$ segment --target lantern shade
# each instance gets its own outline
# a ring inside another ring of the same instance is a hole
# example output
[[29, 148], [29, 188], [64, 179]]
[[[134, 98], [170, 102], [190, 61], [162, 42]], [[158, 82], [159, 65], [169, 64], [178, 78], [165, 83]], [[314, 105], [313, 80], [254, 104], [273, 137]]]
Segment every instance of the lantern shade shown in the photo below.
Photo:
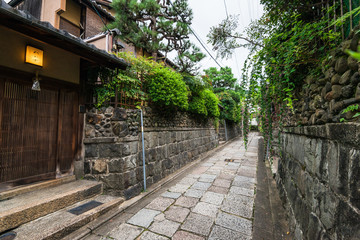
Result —
[[38, 66], [42, 67], [43, 65], [43, 50], [33, 47], [29, 45], [26, 46], [25, 62], [28, 63]]

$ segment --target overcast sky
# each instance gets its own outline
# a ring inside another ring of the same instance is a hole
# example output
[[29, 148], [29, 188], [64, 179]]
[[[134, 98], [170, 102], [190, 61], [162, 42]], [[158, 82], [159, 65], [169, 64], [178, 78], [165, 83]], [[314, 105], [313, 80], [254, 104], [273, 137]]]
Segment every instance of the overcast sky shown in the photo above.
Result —
[[[203, 42], [207, 43], [207, 39], [206, 35], [208, 34], [211, 27], [219, 24], [222, 20], [226, 18], [225, 1], [229, 15], [239, 15], [239, 32], [242, 32], [249, 25], [252, 20], [260, 18], [263, 12], [262, 4], [260, 6], [260, 0], [192, 0], [188, 0], [190, 6], [193, 10], [194, 17], [192, 27], [202, 40]], [[236, 49], [236, 55], [229, 59], [218, 59], [218, 62], [223, 66], [227, 66], [231, 67], [236, 78], [240, 78], [242, 67], [248, 55], [247, 49]], [[208, 55], [201, 63], [203, 69], [206, 69], [210, 67], [219, 67]], [[196, 39], [192, 36], [192, 41], [198, 45], [204, 53], [206, 53]], [[216, 58], [216, 54], [211, 50], [211, 54]], [[209, 50], [212, 49], [211, 45], [207, 44]]]

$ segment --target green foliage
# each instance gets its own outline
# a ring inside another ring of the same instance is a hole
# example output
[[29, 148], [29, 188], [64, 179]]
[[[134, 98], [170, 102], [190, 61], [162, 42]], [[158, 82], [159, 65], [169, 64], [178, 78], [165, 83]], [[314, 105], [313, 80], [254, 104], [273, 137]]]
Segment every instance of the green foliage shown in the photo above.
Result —
[[157, 55], [159, 51], [165, 52], [165, 57], [168, 52], [176, 51], [178, 55], [175, 62], [179, 68], [179, 72], [195, 75], [198, 69], [197, 64], [206, 56], [194, 44], [189, 41], [190, 27], [193, 16], [192, 10], [189, 8], [187, 0], [162, 1], [156, 0], [147, 0], [143, 1], [133, 0], [113, 0], [112, 5], [116, 13], [115, 21], [108, 27], [119, 29], [121, 33], [120, 38], [124, 41], [144, 50], [152, 54], [153, 60], [157, 61]]
[[346, 48], [345, 52], [355, 59], [359, 61], [360, 61], [360, 46], [358, 49], [358, 52], [355, 52], [351, 50], [347, 49]]
[[[238, 23], [239, 17], [234, 15], [230, 15], [229, 17], [224, 20], [217, 26], [211, 27], [209, 34], [207, 35], [208, 39], [208, 43], [209, 43], [213, 46], [213, 50], [218, 52], [216, 54], [222, 58], [230, 58], [234, 52], [236, 48], [244, 47], [249, 48], [254, 48], [262, 46], [262, 43], [257, 39], [255, 40], [244, 36], [244, 35], [235, 31], [238, 29]], [[259, 31], [254, 31], [257, 32], [261, 34]]]
[[188, 75], [184, 75], [184, 80], [188, 87], [191, 93], [190, 101], [189, 106], [189, 111], [193, 113], [205, 116], [215, 117], [219, 117], [220, 113], [218, 105], [219, 104], [219, 100], [216, 96], [211, 89], [211, 85], [207, 82], [200, 78]]
[[220, 116], [219, 106], [218, 106], [220, 102], [216, 95], [209, 89], [207, 89], [203, 91], [204, 100], [205, 102], [205, 106], [207, 110], [209, 116], [217, 118]]
[[125, 41], [133, 43], [137, 47], [142, 48], [153, 53], [156, 53], [160, 50], [168, 52], [178, 48], [183, 40], [188, 38], [189, 32], [188, 26], [191, 24], [192, 18], [192, 11], [188, 6], [187, 0], [175, 0], [172, 5], [168, 1], [148, 0], [144, 1], [132, 0], [114, 0], [112, 6], [116, 12], [115, 22], [109, 26], [118, 28], [122, 34], [121, 37]]
[[[287, 112], [292, 111], [294, 98], [294, 90], [303, 84], [304, 78], [310, 74], [316, 77], [322, 74], [321, 70], [322, 62], [326, 65], [329, 61], [328, 55], [332, 49], [338, 45], [341, 40], [340, 31], [334, 33], [332, 25], [344, 24], [347, 14], [343, 18], [333, 21], [334, 13], [339, 16], [339, 9], [338, 3], [328, 9], [323, 9], [320, 0], [260, 0], [264, 6], [265, 12], [262, 18], [251, 23], [246, 32], [247, 36], [237, 32], [238, 17], [231, 16], [217, 26], [212, 28], [208, 36], [208, 40], [221, 57], [226, 58], [230, 57], [234, 50], [239, 47], [246, 47], [250, 48], [250, 54], [244, 66], [242, 83], [243, 89], [242, 96], [246, 95], [243, 108], [244, 127], [251, 118], [252, 109], [259, 107], [258, 119], [260, 120], [260, 129], [264, 132], [265, 140], [271, 142], [274, 123], [281, 129], [282, 125], [282, 118]], [[232, 104], [227, 95], [220, 98], [229, 104], [228, 108], [230, 113]], [[354, 16], [360, 9], [356, 9], [351, 12]], [[360, 58], [359, 54], [348, 52], [354, 56]], [[232, 113], [226, 117], [233, 118]], [[235, 99], [236, 95], [231, 97]]]
[[215, 92], [220, 92], [225, 90], [234, 89], [237, 80], [234, 76], [232, 72], [231, 68], [227, 67], [222, 68], [219, 70], [216, 69], [218, 68], [212, 67], [211, 68], [204, 70], [207, 79], [206, 81], [210, 82]]
[[355, 105], [351, 105], [347, 107], [347, 108], [342, 111], [342, 114], [349, 112], [351, 112], [359, 109], [359, 105], [357, 104]]
[[198, 96], [193, 97], [189, 104], [189, 111], [196, 114], [206, 116], [208, 115], [208, 113], [205, 100], [204, 98], [204, 94], [201, 94]]
[[160, 64], [154, 64], [153, 68], [149, 74], [145, 76], [146, 82], [147, 91], [150, 98], [153, 103], [160, 107], [164, 107], [168, 109], [177, 110], [188, 110], [188, 95], [189, 93], [185, 83], [182, 79], [182, 76], [178, 73]]
[[[97, 100], [96, 105], [98, 108], [105, 105], [108, 105], [115, 96], [117, 92], [121, 92], [123, 96], [125, 96], [130, 99], [136, 99], [136, 105], [140, 105], [142, 101], [145, 101], [147, 97], [146, 93], [142, 89], [142, 83], [137, 74], [146, 70], [139, 68], [141, 61], [144, 66], [146, 62], [143, 58], [137, 59], [129, 54], [121, 53], [118, 57], [126, 58], [129, 62], [136, 61], [137, 63], [135, 66], [132, 62], [132, 67], [130, 67], [125, 70], [120, 69], [118, 70], [112, 70], [104, 68], [100, 69], [100, 74], [101, 84], [97, 84], [93, 86]], [[146, 67], [150, 70], [150, 65]]]
[[231, 96], [231, 94], [227, 91], [223, 91], [225, 92], [218, 93], [218, 95], [217, 95], [220, 100], [221, 103], [220, 103], [223, 107], [224, 108], [222, 112], [221, 110], [220, 117], [221, 119], [225, 119], [236, 122], [236, 121], [238, 118], [237, 114], [238, 112], [237, 108], [237, 104]]
[[179, 52], [179, 53], [175, 60], [175, 64], [180, 67], [177, 69], [180, 73], [185, 74], [193, 75], [193, 76], [198, 74], [199, 67], [198, 64], [206, 55], [201, 52], [200, 49], [193, 44], [189, 41], [185, 41], [183, 46], [184, 50], [184, 51]]

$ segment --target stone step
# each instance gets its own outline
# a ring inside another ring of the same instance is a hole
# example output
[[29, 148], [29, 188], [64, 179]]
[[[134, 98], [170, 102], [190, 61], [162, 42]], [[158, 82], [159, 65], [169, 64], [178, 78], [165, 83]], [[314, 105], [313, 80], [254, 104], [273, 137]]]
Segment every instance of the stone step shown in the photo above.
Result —
[[[73, 232], [104, 214], [120, 206], [120, 204], [124, 202], [123, 198], [108, 196], [104, 195], [100, 195], [77, 203], [53, 213], [47, 215], [25, 224], [11, 231], [17, 234], [15, 240], [40, 240], [44, 239], [49, 240], [62, 238]], [[95, 207], [77, 215], [72, 210], [85, 204], [94, 203], [98, 203], [99, 206], [95, 205]]]
[[72, 176], [68, 176], [56, 179], [46, 181], [27, 185], [20, 186], [12, 189], [1, 192], [0, 193], [0, 201], [15, 197], [15, 196], [26, 193], [42, 189], [56, 186], [62, 184], [74, 181], [76, 180], [75, 176], [74, 175]]
[[43, 216], [57, 211], [78, 202], [102, 193], [102, 184], [94, 181], [80, 180], [82, 181], [76, 181], [63, 184], [49, 188], [45, 188], [22, 194], [6, 200], [0, 201], [0, 233], [14, 228]]

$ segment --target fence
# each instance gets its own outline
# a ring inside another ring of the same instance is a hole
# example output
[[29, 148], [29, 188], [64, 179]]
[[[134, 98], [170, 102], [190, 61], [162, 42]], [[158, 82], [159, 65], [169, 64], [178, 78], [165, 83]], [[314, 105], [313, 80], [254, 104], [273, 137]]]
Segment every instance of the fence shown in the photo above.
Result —
[[[143, 91], [143, 82], [139, 80], [139, 82], [135, 83], [134, 82], [130, 83], [129, 82], [125, 83], [116, 84], [109, 88], [107, 87], [105, 83], [98, 79], [98, 81], [93, 84], [88, 84], [86, 105], [89, 107], [96, 106], [100, 103], [101, 106], [108, 106], [119, 107], [127, 109], [134, 109], [138, 106], [147, 106], [147, 101], [145, 101], [145, 94]], [[105, 101], [102, 97], [106, 96]]]
[[349, 36], [350, 33], [353, 29], [355, 27], [360, 23], [360, 15], [356, 13], [352, 13], [352, 12], [355, 8], [359, 7], [360, 0], [330, 0], [322, 2], [322, 7], [327, 9], [328, 11], [332, 6], [333, 8], [333, 16], [328, 12], [329, 23], [331, 18], [335, 20], [339, 17], [343, 17], [344, 15], [348, 13], [350, 14], [349, 18], [347, 18], [345, 22], [341, 27], [341, 29], [338, 29], [335, 25], [334, 27], [334, 31], [341, 31], [342, 37], [344, 39]]

